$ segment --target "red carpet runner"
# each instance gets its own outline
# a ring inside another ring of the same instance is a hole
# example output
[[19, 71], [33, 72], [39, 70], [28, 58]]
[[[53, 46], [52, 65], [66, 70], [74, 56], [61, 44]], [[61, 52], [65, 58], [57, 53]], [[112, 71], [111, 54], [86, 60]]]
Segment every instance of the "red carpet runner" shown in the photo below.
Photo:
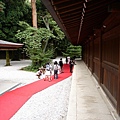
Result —
[[69, 71], [69, 65], [65, 64], [64, 67], [64, 73], [58, 75], [59, 77], [59, 78], [54, 80], [54, 79], [50, 82], [42, 80], [39, 80], [30, 84], [24, 86], [16, 89], [12, 91], [7, 92], [4, 94], [0, 96], [0, 120], [8, 120], [20, 109], [22, 105], [24, 105], [27, 100], [34, 94], [41, 91], [42, 90], [43, 90], [48, 87], [61, 81], [70, 76], [71, 76], [71, 73]]

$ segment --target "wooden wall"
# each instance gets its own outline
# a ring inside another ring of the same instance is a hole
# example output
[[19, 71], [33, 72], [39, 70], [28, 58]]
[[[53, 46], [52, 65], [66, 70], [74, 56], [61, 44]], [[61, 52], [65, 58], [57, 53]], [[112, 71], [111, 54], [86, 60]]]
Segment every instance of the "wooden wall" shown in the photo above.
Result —
[[85, 44], [83, 46], [83, 59], [86, 64], [98, 82], [102, 87], [108, 97], [118, 113], [120, 116], [120, 16], [119, 12], [115, 12], [117, 13], [113, 13], [103, 22], [104, 28], [103, 25], [100, 29], [96, 29], [93, 36], [89, 38]]

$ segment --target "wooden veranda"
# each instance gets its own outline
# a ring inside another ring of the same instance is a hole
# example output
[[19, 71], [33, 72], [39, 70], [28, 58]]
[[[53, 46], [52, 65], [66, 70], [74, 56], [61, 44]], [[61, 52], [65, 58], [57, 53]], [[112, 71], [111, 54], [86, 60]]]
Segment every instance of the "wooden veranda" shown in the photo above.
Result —
[[55, 0], [42, 0], [42, 1], [53, 17], [65, 34], [70, 42], [74, 45], [81, 45], [83, 49], [83, 53], [82, 54], [83, 60], [86, 64], [91, 72], [102, 87], [108, 97], [115, 108], [118, 114], [120, 115], [120, 0], [59, 0], [61, 1]]

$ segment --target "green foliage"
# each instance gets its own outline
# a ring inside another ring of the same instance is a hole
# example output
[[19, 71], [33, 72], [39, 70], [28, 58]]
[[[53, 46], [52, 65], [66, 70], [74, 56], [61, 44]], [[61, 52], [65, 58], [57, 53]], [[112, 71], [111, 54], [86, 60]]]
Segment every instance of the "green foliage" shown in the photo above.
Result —
[[56, 36], [56, 39], [59, 40], [63, 40], [65, 37], [65, 35], [58, 26], [57, 24], [53, 26], [54, 30], [55, 31], [53, 31]]
[[46, 27], [43, 21], [42, 17], [46, 15], [48, 13], [46, 8], [41, 1], [42, 0], [36, 0], [36, 4], [37, 14], [37, 21], [38, 27]]
[[1, 2], [3, 3], [4, 7], [3, 12], [0, 12], [0, 31], [1, 29], [0, 34], [0, 39], [9, 40], [7, 41], [19, 42], [17, 41], [16, 41], [15, 36], [16, 32], [19, 28], [18, 23], [20, 20], [25, 20], [25, 16], [28, 14], [30, 6], [29, 8], [29, 5], [24, 1], [26, 0], [19, 0], [21, 1], [15, 0], [1, 0], [0, 5], [1, 7]]
[[80, 57], [81, 55], [82, 50], [81, 46], [77, 46], [71, 45], [69, 47], [68, 45], [66, 52], [63, 52], [63, 54], [65, 57], [70, 56], [72, 59], [75, 55], [75, 57]]
[[5, 12], [3, 10], [5, 7], [4, 8], [5, 4], [4, 3], [0, 1], [0, 12]]
[[49, 61], [52, 56], [52, 59], [54, 54], [56, 56], [59, 55], [63, 52], [66, 53], [67, 46], [71, 45], [70, 44], [70, 42], [66, 39], [64, 34], [52, 17], [46, 9], [41, 0], [36, 0], [37, 14], [37, 19], [38, 29], [31, 27], [32, 25], [32, 14], [31, 3], [28, 1], [30, 0], [1, 0], [0, 5], [0, 9], [3, 8], [3, 12], [0, 11], [0, 39], [4, 39], [9, 41], [18, 42], [24, 43], [24, 52], [26, 52], [30, 59], [33, 61], [30, 69], [35, 69], [33, 68], [37, 65], [43, 65], [48, 61]]
[[45, 7], [41, 1], [42, 0], [36, 0], [37, 9], [37, 13], [38, 17], [37, 15], [38, 21], [38, 27], [43, 27], [48, 29], [51, 30], [55, 37], [55, 38], [50, 40], [48, 43], [49, 45], [52, 44], [53, 44], [53, 46], [55, 50], [54, 56], [55, 55], [56, 57], [58, 53], [59, 54], [62, 55], [60, 54], [66, 50], [67, 43], [68, 45], [69, 43], [68, 41], [65, 37], [65, 35], [54, 20], [53, 19], [49, 12], [47, 11]]
[[24, 21], [22, 25], [22, 22], [19, 23], [21, 24], [19, 25], [24, 26], [25, 24], [26, 30], [20, 32], [19, 30], [17, 34], [16, 33], [16, 38], [23, 42], [25, 44], [25, 48], [24, 49], [27, 54], [32, 61], [32, 65], [34, 66], [36, 65], [41, 66], [45, 64], [46, 62], [50, 61], [50, 58], [52, 57], [54, 50], [53, 52], [52, 46], [50, 49], [50, 47], [45, 50], [47, 51], [44, 51], [45, 44], [43, 44], [47, 41], [46, 40], [53, 38], [54, 38], [54, 36], [51, 31], [50, 31], [45, 28], [41, 28], [37, 29], [30, 26], [26, 23], [26, 26]]
[[30, 65], [31, 66], [27, 66], [20, 69], [22, 70], [35, 72], [37, 72], [37, 71], [39, 67], [40, 66], [36, 66]]
[[[52, 42], [54, 46], [55, 51], [54, 55], [58, 56], [57, 55], [59, 54], [60, 56], [63, 50], [64, 51], [66, 48], [66, 42], [67, 44], [69, 43], [65, 41], [68, 41], [65, 39], [65, 35], [62, 31], [58, 26], [56, 22], [55, 22], [50, 14], [46, 12], [46, 15], [42, 16], [42, 18], [47, 29], [50, 30], [51, 30], [55, 37], [56, 38], [52, 39]], [[63, 45], [64, 43], [64, 47]]]

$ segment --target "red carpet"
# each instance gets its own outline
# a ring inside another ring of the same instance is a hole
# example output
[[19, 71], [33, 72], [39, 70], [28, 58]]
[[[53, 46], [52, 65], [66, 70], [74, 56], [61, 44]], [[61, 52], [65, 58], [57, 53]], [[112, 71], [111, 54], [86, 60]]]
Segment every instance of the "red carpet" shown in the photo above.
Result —
[[50, 82], [42, 80], [37, 81], [32, 83], [16, 89], [12, 91], [7, 92], [4, 94], [0, 96], [0, 120], [9, 120], [21, 107], [32, 95], [43, 90], [48, 87], [61, 81], [70, 76], [71, 76], [71, 73], [69, 71], [69, 65], [65, 64], [64, 65], [64, 73], [58, 75], [59, 78], [55, 80], [54, 79]]

